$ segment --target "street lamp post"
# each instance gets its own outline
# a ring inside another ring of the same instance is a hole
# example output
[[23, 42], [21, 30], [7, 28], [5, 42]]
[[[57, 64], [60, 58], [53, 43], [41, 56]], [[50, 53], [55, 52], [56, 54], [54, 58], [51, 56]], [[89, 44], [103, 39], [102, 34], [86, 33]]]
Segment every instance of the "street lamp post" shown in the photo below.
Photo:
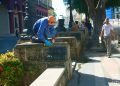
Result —
[[73, 27], [72, 26], [73, 18], [72, 11], [72, 7], [71, 0], [69, 0], [70, 10], [70, 17], [69, 24], [69, 28]]

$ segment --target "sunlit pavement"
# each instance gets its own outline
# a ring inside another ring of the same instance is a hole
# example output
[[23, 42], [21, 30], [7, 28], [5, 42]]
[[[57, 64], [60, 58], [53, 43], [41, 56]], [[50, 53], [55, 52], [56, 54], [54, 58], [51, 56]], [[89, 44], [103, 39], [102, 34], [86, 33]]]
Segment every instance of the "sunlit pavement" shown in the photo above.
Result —
[[89, 50], [87, 53], [86, 51], [86, 55], [92, 60], [87, 63], [82, 64], [80, 69], [79, 70], [74, 72], [73, 75], [74, 79], [72, 78], [73, 79], [69, 82], [68, 86], [120, 86], [120, 53], [114, 52], [111, 57], [112, 58], [109, 58], [107, 57], [105, 52], [96, 52], [96, 49], [93, 49]]

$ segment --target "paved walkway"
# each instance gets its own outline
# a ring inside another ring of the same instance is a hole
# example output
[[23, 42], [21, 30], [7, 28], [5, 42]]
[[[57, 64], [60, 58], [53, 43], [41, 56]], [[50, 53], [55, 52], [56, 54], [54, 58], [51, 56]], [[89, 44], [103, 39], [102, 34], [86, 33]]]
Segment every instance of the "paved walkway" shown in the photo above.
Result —
[[77, 68], [75, 68], [79, 70], [78, 71], [74, 71], [72, 80], [69, 82], [68, 86], [120, 86], [120, 53], [113, 53], [111, 57], [111, 58], [106, 57], [106, 53], [104, 52], [100, 52], [99, 50], [99, 53], [96, 49], [92, 49], [88, 51], [87, 50], [86, 55], [92, 60], [87, 63], [82, 64], [80, 69]]

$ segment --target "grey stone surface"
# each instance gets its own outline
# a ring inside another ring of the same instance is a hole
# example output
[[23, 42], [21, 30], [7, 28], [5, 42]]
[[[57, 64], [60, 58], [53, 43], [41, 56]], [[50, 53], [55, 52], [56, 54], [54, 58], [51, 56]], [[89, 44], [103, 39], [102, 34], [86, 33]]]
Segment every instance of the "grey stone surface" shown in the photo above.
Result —
[[105, 51], [99, 52], [100, 49], [96, 47], [97, 48], [93, 48], [85, 53], [87, 57], [91, 60], [89, 62], [82, 64], [81, 63], [81, 68], [77, 71], [73, 72], [73, 77], [70, 82], [69, 80], [68, 86], [120, 86], [120, 56], [119, 52], [113, 52], [111, 58], [109, 58], [106, 56], [106, 52]]

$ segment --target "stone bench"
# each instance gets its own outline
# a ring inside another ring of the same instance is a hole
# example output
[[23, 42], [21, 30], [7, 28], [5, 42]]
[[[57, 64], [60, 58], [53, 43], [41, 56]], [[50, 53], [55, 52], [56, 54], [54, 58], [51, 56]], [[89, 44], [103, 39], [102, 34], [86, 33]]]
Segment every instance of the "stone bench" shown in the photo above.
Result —
[[22, 80], [26, 81], [27, 85], [28, 85], [39, 76], [42, 72], [48, 68], [52, 67], [55, 68], [64, 67], [68, 78], [69, 79], [71, 78], [72, 72], [71, 62], [70, 53], [70, 48], [69, 44], [65, 42], [66, 43], [62, 42], [58, 42], [54, 43], [54, 45], [50, 47], [46, 47], [43, 43], [36, 43], [26, 42], [28, 43], [17, 44], [15, 50], [15, 57], [18, 57], [23, 63], [25, 71], [25, 78]]
[[41, 86], [39, 85], [46, 86], [67, 86], [67, 78], [65, 77], [67, 77], [65, 73], [65, 68], [48, 68], [35, 80], [34, 80], [30, 86]]

